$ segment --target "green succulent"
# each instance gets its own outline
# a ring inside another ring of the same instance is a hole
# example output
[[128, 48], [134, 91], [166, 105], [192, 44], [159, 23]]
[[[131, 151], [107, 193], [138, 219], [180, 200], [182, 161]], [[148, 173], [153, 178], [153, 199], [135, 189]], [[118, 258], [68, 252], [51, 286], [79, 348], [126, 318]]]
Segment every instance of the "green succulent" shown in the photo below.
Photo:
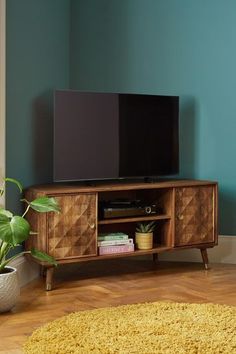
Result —
[[156, 226], [156, 221], [152, 221], [148, 223], [138, 223], [136, 228], [136, 232], [144, 233], [148, 233], [153, 232]]
[[[9, 252], [21, 244], [28, 239], [32, 235], [36, 233], [31, 230], [30, 225], [26, 219], [24, 218], [30, 208], [38, 212], [60, 212], [60, 209], [55, 199], [51, 197], [44, 196], [37, 198], [32, 201], [29, 201], [25, 199], [19, 199], [26, 204], [26, 208], [22, 216], [15, 215], [10, 211], [0, 207], [0, 273], [3, 273], [7, 264], [14, 259], [24, 254], [31, 254], [33, 257], [51, 264], [55, 265], [57, 264], [54, 258], [45, 253], [33, 248], [28, 251], [23, 251], [8, 258]], [[5, 183], [10, 182], [16, 184], [19, 189], [21, 194], [23, 189], [21, 183], [15, 179], [11, 178], [5, 178], [3, 184], [2, 188], [0, 188], [0, 196], [4, 195], [5, 187]]]

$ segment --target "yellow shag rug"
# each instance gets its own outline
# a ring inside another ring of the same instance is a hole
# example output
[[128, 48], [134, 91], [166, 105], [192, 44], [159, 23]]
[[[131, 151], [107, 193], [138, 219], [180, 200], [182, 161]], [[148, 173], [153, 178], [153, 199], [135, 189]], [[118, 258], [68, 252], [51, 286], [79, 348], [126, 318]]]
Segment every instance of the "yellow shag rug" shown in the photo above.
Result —
[[153, 354], [157, 353], [174, 354], [236, 354], [236, 307], [210, 304], [196, 304], [176, 303], [156, 302], [142, 304], [130, 305], [77, 312], [60, 318], [36, 330], [28, 339], [24, 346], [24, 353], [45, 354], [67, 354], [78, 353], [85, 354], [90, 353], [115, 354]]

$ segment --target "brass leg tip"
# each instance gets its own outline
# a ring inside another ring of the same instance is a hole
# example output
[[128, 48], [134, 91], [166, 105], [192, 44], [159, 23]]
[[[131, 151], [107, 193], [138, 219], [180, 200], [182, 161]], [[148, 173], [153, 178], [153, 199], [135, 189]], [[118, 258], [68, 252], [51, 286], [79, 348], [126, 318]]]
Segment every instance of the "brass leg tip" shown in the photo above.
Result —
[[52, 285], [50, 284], [46, 284], [46, 291], [51, 291], [52, 289]]
[[205, 266], [205, 270], [209, 270], [209, 265], [207, 264], [203, 265]]

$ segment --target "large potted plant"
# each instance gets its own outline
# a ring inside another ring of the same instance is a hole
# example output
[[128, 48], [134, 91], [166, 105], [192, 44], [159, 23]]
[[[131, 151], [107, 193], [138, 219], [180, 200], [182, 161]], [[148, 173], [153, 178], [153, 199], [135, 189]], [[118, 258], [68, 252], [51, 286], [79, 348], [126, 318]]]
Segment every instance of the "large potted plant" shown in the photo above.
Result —
[[[16, 254], [12, 251], [20, 245], [31, 236], [32, 237], [37, 237], [37, 235], [32, 231], [28, 222], [25, 217], [30, 208], [38, 212], [59, 212], [60, 208], [54, 198], [44, 196], [37, 198], [32, 201], [29, 201], [25, 199], [20, 199], [26, 206], [22, 215], [15, 215], [10, 211], [0, 207], [0, 312], [5, 312], [11, 310], [14, 305], [16, 304], [20, 291], [17, 274], [17, 270], [9, 265], [11, 261], [22, 255], [29, 253], [34, 257], [40, 260], [51, 264], [56, 265], [55, 259], [47, 254], [36, 249], [32, 249], [28, 251], [22, 251]], [[10, 182], [16, 184], [19, 189], [20, 193], [22, 193], [22, 186], [20, 182], [12, 178], [4, 178], [3, 185], [0, 189], [0, 196], [2, 196], [5, 191], [5, 186], [6, 182]]]

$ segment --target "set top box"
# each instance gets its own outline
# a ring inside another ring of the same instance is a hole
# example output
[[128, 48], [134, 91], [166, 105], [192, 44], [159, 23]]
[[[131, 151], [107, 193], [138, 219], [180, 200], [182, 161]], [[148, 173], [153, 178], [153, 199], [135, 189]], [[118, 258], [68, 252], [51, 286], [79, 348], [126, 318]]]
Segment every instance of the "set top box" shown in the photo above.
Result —
[[158, 209], [156, 204], [143, 203], [139, 200], [116, 200], [112, 201], [105, 201], [101, 202], [99, 208], [100, 214], [100, 218], [104, 219], [111, 218], [127, 217], [147, 215], [156, 214], [158, 213]]

